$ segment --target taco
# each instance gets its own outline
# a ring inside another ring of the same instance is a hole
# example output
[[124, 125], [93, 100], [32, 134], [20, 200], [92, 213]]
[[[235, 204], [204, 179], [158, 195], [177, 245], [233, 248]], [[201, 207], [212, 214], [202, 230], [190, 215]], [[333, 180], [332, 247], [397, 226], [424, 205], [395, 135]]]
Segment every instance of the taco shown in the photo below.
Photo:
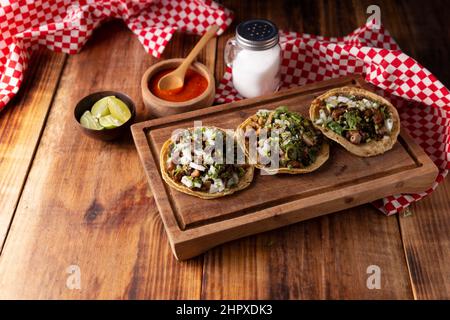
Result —
[[[211, 199], [229, 195], [237, 191], [247, 188], [253, 179], [254, 167], [247, 164], [238, 164], [237, 157], [237, 144], [233, 143], [234, 152], [232, 164], [224, 155], [227, 147], [226, 142], [226, 132], [222, 129], [214, 127], [198, 127], [183, 130], [164, 143], [160, 153], [160, 167], [163, 179], [169, 186], [181, 192], [204, 199]], [[231, 136], [233, 142], [236, 141]]]
[[[256, 167], [272, 174], [280, 173], [299, 174], [311, 172], [317, 169], [326, 162], [329, 157], [329, 145], [324, 136], [312, 124], [310, 120], [297, 113], [289, 111], [286, 107], [279, 107], [275, 110], [259, 110], [257, 113], [240, 124], [236, 133], [238, 141], [244, 150], [247, 157], [251, 157], [251, 164], [255, 163]], [[257, 136], [256, 149], [256, 156], [250, 155], [250, 137], [252, 132]], [[268, 160], [274, 156], [278, 156], [278, 167], [272, 168]], [[271, 154], [277, 152], [279, 154]]]
[[335, 89], [329, 91], [315, 99], [311, 104], [310, 109], [310, 117], [316, 127], [322, 131], [324, 135], [340, 144], [351, 153], [361, 157], [368, 157], [382, 154], [392, 148], [396, 141], [400, 130], [400, 121], [398, 113], [395, 107], [387, 100], [369, 91], [360, 88], [352, 87], [344, 87]]

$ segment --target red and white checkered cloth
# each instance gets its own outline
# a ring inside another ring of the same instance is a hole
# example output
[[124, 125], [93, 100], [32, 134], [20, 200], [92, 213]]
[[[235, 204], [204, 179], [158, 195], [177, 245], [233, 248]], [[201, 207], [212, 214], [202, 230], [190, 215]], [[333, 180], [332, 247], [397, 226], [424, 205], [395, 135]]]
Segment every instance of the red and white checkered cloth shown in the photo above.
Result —
[[147, 52], [158, 58], [176, 30], [201, 34], [212, 24], [220, 25], [219, 35], [232, 23], [232, 12], [210, 0], [104, 0], [100, 1], [86, 0], [73, 1], [67, 0], [0, 0], [0, 111], [18, 91], [24, 75], [31, 52], [40, 46], [44, 46], [54, 51], [59, 51], [71, 54], [77, 53], [87, 41], [93, 30], [101, 22], [109, 18], [118, 18], [124, 20], [128, 27], [135, 33]]
[[[436, 164], [440, 171], [436, 180], [429, 189], [417, 194], [403, 194], [390, 196], [372, 203], [382, 212], [389, 215], [399, 212], [432, 192], [444, 178], [450, 168], [450, 92], [435, 76], [410, 57], [403, 53], [388, 32], [382, 26], [378, 28], [371, 22], [342, 38], [329, 38], [292, 32], [281, 32], [280, 41], [282, 49], [282, 89], [351, 74], [364, 74], [366, 81], [374, 85], [379, 93], [390, 99], [399, 110], [402, 126], [426, 152]], [[242, 99], [233, 88], [231, 80], [231, 69], [228, 68], [217, 90], [216, 103], [223, 103]]]

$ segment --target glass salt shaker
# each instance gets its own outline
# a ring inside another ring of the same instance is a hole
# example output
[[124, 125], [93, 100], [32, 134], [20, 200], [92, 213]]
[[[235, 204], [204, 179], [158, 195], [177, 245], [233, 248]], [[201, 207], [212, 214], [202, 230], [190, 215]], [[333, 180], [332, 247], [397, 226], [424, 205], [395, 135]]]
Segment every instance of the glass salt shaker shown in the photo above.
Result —
[[270, 21], [259, 19], [246, 21], [239, 24], [236, 29], [236, 35], [227, 42], [225, 49], [225, 61], [228, 66], [232, 68], [232, 79], [234, 87], [242, 97], [250, 98], [259, 96], [277, 91], [280, 85], [281, 49], [279, 43], [279, 34], [276, 25]]

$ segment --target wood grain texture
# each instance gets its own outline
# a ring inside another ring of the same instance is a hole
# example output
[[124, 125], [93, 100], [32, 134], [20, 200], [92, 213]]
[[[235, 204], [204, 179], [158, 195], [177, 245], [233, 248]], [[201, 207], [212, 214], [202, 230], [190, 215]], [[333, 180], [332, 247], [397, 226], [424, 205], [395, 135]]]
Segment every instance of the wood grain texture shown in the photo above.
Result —
[[[396, 218], [386, 218], [381, 215], [371, 206], [365, 205], [337, 214], [314, 219], [275, 231], [223, 245], [206, 253], [203, 274], [202, 298], [209, 299], [223, 298], [236, 299], [267, 298], [286, 299], [365, 298], [412, 298], [412, 292], [402, 249], [402, 244]], [[318, 33], [328, 36], [338, 36], [349, 32], [357, 27], [353, 3], [342, 1], [304, 1], [294, 6], [294, 1], [268, 2], [263, 5], [256, 1], [246, 3], [247, 8], [242, 11], [234, 1], [224, 1], [224, 4], [237, 12], [237, 22], [249, 18], [251, 14], [270, 18], [282, 29], [311, 33]], [[365, 284], [367, 277], [366, 268], [373, 264], [380, 266], [384, 276], [382, 290], [368, 290]], [[218, 47], [221, 47], [220, 41], [226, 41], [220, 37]]]
[[412, 205], [409, 215], [400, 215], [399, 220], [404, 244], [404, 248], [407, 260], [415, 299], [450, 299], [450, 202], [449, 198], [450, 192], [450, 182], [447, 178], [445, 181], [432, 195], [421, 201]]
[[[115, 142], [109, 143], [90, 139], [79, 131], [73, 118], [73, 107], [78, 100], [89, 93], [106, 89], [118, 90], [127, 94], [136, 102], [138, 115], [145, 116], [139, 86], [141, 74], [155, 60], [145, 53], [140, 43], [122, 23], [110, 22], [98, 29], [81, 53], [69, 57], [43, 136], [20, 201], [13, 224], [0, 261], [0, 298], [93, 298], [97, 299], [178, 298], [199, 298], [202, 272], [202, 259], [195, 259], [179, 264], [172, 255], [152, 196], [148, 189], [130, 134]], [[66, 287], [67, 269], [71, 265], [79, 265], [81, 273], [81, 290], [70, 290]], [[188, 49], [183, 47], [168, 50], [175, 56]], [[194, 39], [184, 45], [192, 46]]]
[[[403, 239], [405, 252], [411, 278], [415, 299], [450, 299], [450, 182], [448, 176], [444, 183], [429, 197], [411, 207], [412, 216], [400, 216], [399, 220]], [[420, 62], [432, 72], [449, 88], [450, 82], [450, 62], [448, 58], [450, 50], [450, 33], [448, 32], [450, 25], [448, 18], [450, 11], [445, 1], [432, 1], [429, 6], [410, 5], [404, 1], [402, 9], [405, 13], [406, 23], [415, 41], [404, 40], [400, 45], [410, 52]], [[424, 17], [434, 17], [434, 19], [424, 19]]]
[[[202, 292], [202, 299], [387, 299], [406, 299], [413, 298], [402, 251], [402, 246], [398, 233], [398, 228], [395, 216], [387, 218], [368, 206], [361, 206], [354, 209], [306, 221], [287, 227], [223, 245], [206, 253]], [[369, 290], [366, 285], [367, 277], [367, 268], [372, 265], [377, 265], [382, 269], [381, 290]]]
[[32, 56], [25, 80], [18, 94], [0, 114], [0, 234], [0, 253], [7, 234], [10, 223], [13, 218], [15, 210], [41, 135], [46, 119], [59, 79], [66, 57], [62, 54], [52, 53], [46, 50], [40, 50]]
[[[411, 217], [402, 215], [398, 217], [414, 295], [415, 299], [450, 299], [450, 240], [449, 236], [450, 208], [450, 187], [448, 176], [444, 183], [429, 197], [411, 206]], [[380, 5], [382, 14], [382, 21], [397, 41], [402, 50], [413, 57], [426, 67], [448, 87], [450, 83], [450, 62], [447, 57], [450, 50], [450, 33], [444, 30], [449, 30], [450, 23], [447, 18], [450, 13], [446, 1], [429, 1], [426, 6], [416, 1], [403, 1], [396, 3], [389, 1], [382, 1]], [[372, 3], [372, 1], [355, 1], [361, 8]], [[391, 19], [396, 15], [403, 17], [403, 19]]]

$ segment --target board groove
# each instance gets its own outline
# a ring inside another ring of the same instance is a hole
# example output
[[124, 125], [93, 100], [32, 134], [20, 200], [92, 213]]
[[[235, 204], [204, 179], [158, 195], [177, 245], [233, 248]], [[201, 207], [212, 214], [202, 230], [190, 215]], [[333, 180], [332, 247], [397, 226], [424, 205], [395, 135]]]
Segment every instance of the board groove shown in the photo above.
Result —
[[[274, 207], [285, 203], [304, 199], [318, 193], [325, 193], [333, 190], [337, 188], [345, 187], [353, 184], [349, 182], [345, 182], [321, 189], [303, 193], [300, 195], [294, 195], [280, 198], [276, 200], [266, 202], [253, 206], [247, 208], [241, 211], [232, 213], [217, 217], [214, 217], [197, 222], [189, 223], [183, 228], [182, 224], [179, 220], [178, 222], [180, 229], [185, 230], [193, 229], [197, 227], [204, 226], [215, 223], [255, 213], [267, 207]], [[411, 169], [417, 168], [415, 166], [406, 166], [398, 168], [380, 174], [375, 174], [354, 180], [353, 183], [359, 183], [367, 179], [373, 180], [384, 176], [391, 176], [392, 174], [401, 172], [404, 173]], [[174, 213], [178, 216], [181, 214], [173, 206]], [[348, 203], [353, 201], [351, 197], [345, 198]]]

